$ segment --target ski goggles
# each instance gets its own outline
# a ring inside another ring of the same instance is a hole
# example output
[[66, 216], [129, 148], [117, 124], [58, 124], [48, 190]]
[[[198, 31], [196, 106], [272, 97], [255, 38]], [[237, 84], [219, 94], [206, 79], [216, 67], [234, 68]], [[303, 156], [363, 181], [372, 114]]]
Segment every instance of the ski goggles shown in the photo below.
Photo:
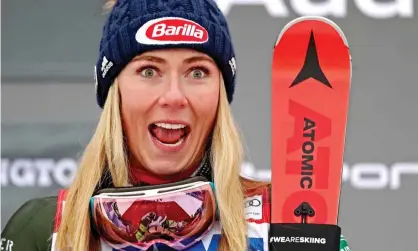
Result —
[[168, 246], [177, 250], [184, 250], [198, 242], [211, 230], [217, 219], [217, 209], [213, 183], [202, 177], [195, 177], [184, 181], [163, 185], [103, 189], [97, 192], [90, 200], [90, 211], [93, 228], [107, 244], [116, 249], [145, 250], [154, 245], [158, 246]]

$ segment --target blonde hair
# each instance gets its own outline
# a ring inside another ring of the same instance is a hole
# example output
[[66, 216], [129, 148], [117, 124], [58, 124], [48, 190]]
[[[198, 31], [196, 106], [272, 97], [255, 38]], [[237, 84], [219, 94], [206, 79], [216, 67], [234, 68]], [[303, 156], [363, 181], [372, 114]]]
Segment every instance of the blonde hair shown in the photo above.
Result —
[[105, 4], [104, 5], [104, 9], [105, 11], [109, 11], [113, 8], [117, 1], [118, 0], [107, 0]]
[[[124, 140], [120, 111], [120, 100], [117, 80], [111, 87], [96, 130], [83, 155], [75, 178], [68, 191], [61, 223], [57, 233], [56, 250], [74, 250], [78, 251], [87, 250], [99, 250], [100, 245], [99, 240], [92, 235], [90, 223], [89, 208], [89, 200], [105, 172], [105, 167], [109, 168], [110, 174], [115, 186], [125, 186], [129, 183], [128, 170], [128, 163]], [[211, 148], [211, 160], [214, 182], [217, 188], [215, 192], [218, 202], [222, 235], [219, 250], [242, 251], [247, 249], [247, 226], [244, 214], [244, 191], [239, 174], [243, 156], [243, 151], [239, 132], [232, 116], [223, 81], [220, 82], [220, 97], [216, 120], [213, 131], [213, 136]]]

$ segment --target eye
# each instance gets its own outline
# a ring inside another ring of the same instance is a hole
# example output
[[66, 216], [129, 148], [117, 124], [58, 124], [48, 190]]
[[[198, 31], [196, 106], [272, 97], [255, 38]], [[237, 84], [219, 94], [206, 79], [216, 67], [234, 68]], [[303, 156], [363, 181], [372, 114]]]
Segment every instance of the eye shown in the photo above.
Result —
[[201, 79], [205, 77], [208, 72], [209, 71], [205, 68], [200, 67], [198, 68], [193, 68], [191, 72], [190, 73], [191, 77], [195, 79]]
[[140, 69], [140, 74], [144, 77], [149, 78], [153, 77], [157, 75], [157, 71], [154, 68], [150, 67], [145, 67]]

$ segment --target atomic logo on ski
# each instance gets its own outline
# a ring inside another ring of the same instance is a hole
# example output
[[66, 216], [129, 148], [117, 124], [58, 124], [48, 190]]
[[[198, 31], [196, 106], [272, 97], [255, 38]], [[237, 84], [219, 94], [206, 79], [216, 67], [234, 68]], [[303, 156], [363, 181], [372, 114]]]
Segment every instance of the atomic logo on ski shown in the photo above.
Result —
[[292, 83], [289, 88], [293, 87], [306, 80], [312, 78], [329, 87], [329, 88], [333, 88], [332, 87], [329, 81], [326, 77], [321, 68], [319, 62], [317, 50], [315, 42], [314, 35], [313, 31], [311, 31], [310, 38], [307, 51], [305, 58], [304, 64], [301, 70], [295, 79]]

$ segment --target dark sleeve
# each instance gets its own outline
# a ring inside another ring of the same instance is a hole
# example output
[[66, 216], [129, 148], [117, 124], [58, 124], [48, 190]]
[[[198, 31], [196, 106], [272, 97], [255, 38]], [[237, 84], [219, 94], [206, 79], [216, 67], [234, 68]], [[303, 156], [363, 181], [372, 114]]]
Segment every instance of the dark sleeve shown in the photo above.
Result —
[[1, 250], [6, 251], [51, 251], [52, 235], [54, 228], [54, 222], [57, 200], [57, 196], [52, 197], [38, 198], [27, 201], [15, 212], [6, 225], [1, 235]]

